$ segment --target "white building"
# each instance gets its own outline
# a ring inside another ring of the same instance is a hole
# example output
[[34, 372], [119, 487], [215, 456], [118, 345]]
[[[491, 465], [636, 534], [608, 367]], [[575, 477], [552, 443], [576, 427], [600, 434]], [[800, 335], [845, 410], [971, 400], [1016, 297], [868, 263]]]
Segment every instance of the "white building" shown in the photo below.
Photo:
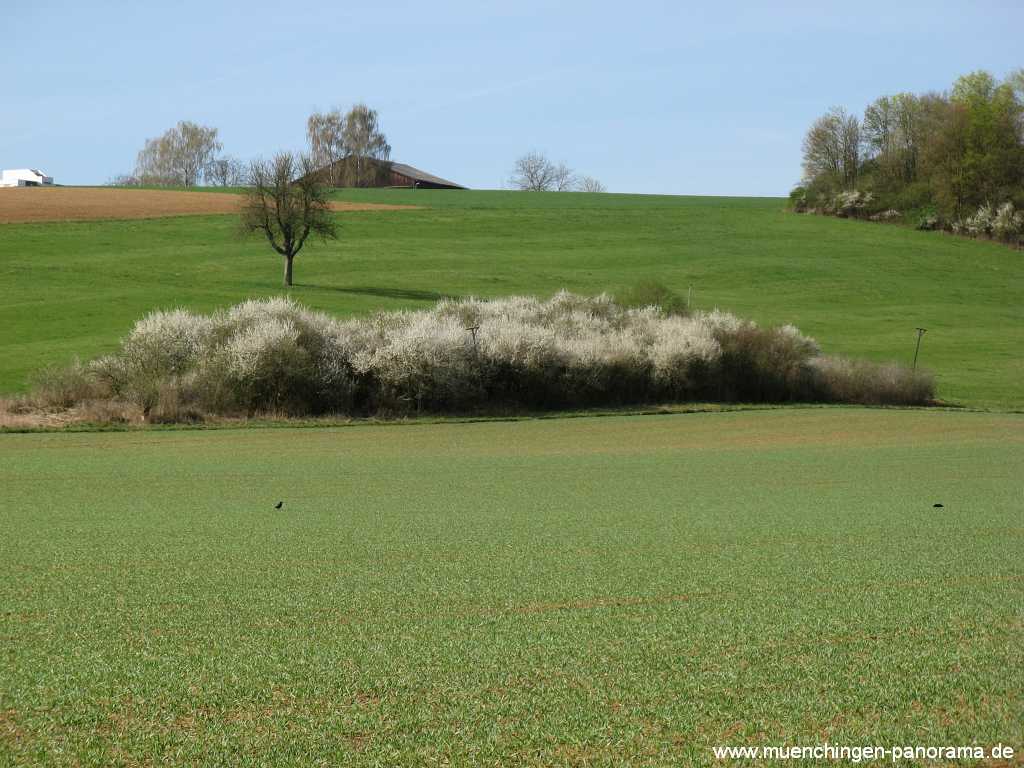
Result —
[[0, 176], [0, 187], [46, 186], [54, 185], [53, 178], [36, 169], [14, 169], [12, 170], [3, 170]]

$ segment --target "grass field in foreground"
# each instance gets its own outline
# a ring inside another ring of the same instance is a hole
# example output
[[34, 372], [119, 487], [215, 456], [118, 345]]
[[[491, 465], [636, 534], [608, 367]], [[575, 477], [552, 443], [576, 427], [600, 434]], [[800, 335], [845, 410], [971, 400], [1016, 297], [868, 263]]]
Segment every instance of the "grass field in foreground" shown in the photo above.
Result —
[[827, 409], [410, 426], [0, 436], [4, 534], [0, 539], [0, 764], [409, 765], [674, 765], [710, 762], [709, 746], [724, 744], [1024, 745], [1024, 555], [1020, 479], [1024, 474], [1024, 418], [1013, 414]]
[[[625, 288], [651, 277], [684, 294], [692, 284], [695, 307], [721, 307], [768, 324], [792, 322], [821, 341], [827, 352], [909, 362], [913, 354], [915, 325], [928, 328], [920, 360], [938, 374], [940, 397], [974, 406], [1024, 409], [1024, 356], [1019, 349], [1024, 323], [1024, 254], [1003, 246], [861, 222], [787, 214], [780, 199], [711, 198], [560, 193], [345, 190], [339, 200], [424, 205], [425, 209], [339, 214], [341, 241], [311, 247], [297, 257], [294, 297], [314, 307], [341, 314], [426, 305], [444, 295], [502, 295], [524, 293], [548, 295], [562, 288], [588, 294]], [[0, 226], [0, 393], [22, 390], [28, 374], [41, 366], [110, 351], [138, 318], [155, 308], [188, 307], [205, 311], [250, 297], [280, 294], [281, 261], [262, 240], [238, 241], [233, 216]]]

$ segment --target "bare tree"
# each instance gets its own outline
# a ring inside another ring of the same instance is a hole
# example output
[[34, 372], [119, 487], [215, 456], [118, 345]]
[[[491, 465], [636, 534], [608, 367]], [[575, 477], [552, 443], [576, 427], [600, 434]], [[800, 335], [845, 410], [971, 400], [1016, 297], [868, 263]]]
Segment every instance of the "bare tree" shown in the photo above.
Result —
[[830, 113], [815, 120], [805, 136], [803, 143], [803, 167], [805, 177], [809, 179], [825, 176], [837, 181], [842, 177], [842, 154], [836, 121]]
[[239, 159], [226, 154], [211, 161], [205, 175], [207, 180], [218, 186], [227, 187], [244, 185], [246, 176], [246, 167]]
[[916, 178], [918, 157], [920, 150], [920, 115], [921, 111], [920, 100], [912, 94], [901, 93], [894, 96], [885, 96], [878, 99], [866, 108], [862, 128], [864, 145], [870, 156], [876, 160], [881, 171], [889, 178], [906, 183], [913, 182]]
[[570, 191], [576, 188], [578, 183], [577, 178], [573, 170], [564, 163], [561, 163], [553, 168], [553, 187], [554, 191]]
[[814, 122], [805, 137], [803, 144], [803, 165], [806, 178], [818, 178], [824, 175], [848, 190], [856, 185], [861, 156], [861, 144], [860, 123], [857, 117], [848, 113], [843, 108], [835, 107]]
[[307, 119], [307, 136], [312, 160], [317, 167], [326, 169], [326, 181], [332, 186], [338, 186], [342, 181], [341, 169], [336, 164], [345, 157], [345, 148], [343, 134], [344, 121], [339, 111], [335, 109], [329, 112], [321, 113], [315, 112]]
[[366, 186], [373, 182], [379, 173], [383, 162], [389, 161], [391, 149], [379, 124], [377, 112], [363, 104], [355, 104], [344, 117], [341, 133], [344, 150], [347, 158], [346, 171], [349, 177], [346, 181], [353, 186]]
[[534, 151], [524, 155], [516, 160], [514, 173], [509, 180], [510, 185], [515, 189], [526, 191], [551, 191], [555, 186], [556, 168], [543, 154]]
[[198, 184], [214, 156], [223, 147], [217, 139], [218, 129], [200, 125], [187, 121], [182, 121], [158, 138], [147, 140], [143, 149], [138, 154], [135, 174], [144, 184], [192, 186]]
[[309, 156], [283, 152], [277, 154], [271, 161], [257, 160], [252, 162], [249, 169], [250, 183], [242, 213], [241, 226], [244, 233], [262, 232], [270, 244], [285, 259], [284, 286], [292, 286], [293, 258], [301, 251], [309, 236], [314, 233], [325, 240], [337, 238], [336, 224], [330, 209], [327, 190], [316, 172], [317, 168]]
[[849, 189], [854, 188], [857, 183], [862, 157], [861, 123], [855, 115], [849, 114], [840, 115], [842, 164], [844, 186]]
[[570, 191], [575, 190], [593, 192], [605, 192], [605, 187], [596, 179], [589, 176], [579, 176], [565, 163], [554, 164], [541, 152], [533, 151], [516, 159], [514, 171], [507, 183], [514, 189], [525, 191]]
[[131, 174], [121, 174], [110, 178], [106, 183], [107, 186], [124, 187], [131, 187], [138, 186], [142, 183], [139, 178]]
[[578, 186], [579, 191], [595, 193], [602, 193], [607, 191], [606, 187], [596, 178], [589, 176], [583, 176], [579, 179]]

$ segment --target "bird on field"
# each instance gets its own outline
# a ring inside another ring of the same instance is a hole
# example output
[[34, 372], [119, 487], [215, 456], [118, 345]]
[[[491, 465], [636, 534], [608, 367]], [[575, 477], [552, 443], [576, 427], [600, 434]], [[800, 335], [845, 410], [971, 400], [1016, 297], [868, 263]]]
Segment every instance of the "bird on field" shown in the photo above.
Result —
[[278, 501], [274, 508], [280, 510], [283, 506], [283, 501]]
[[934, 505], [933, 503], [933, 508], [943, 508], [944, 505], [941, 503], [935, 503]]

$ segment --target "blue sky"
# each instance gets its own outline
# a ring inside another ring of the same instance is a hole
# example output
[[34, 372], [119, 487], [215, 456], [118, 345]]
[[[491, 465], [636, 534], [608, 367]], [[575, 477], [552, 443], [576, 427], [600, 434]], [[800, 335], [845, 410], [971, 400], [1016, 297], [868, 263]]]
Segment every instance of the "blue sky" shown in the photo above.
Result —
[[945, 90], [959, 74], [985, 68], [999, 77], [1024, 64], [1023, 2], [752, 3], [734, 2], [383, 2], [141, 2], [0, 0], [4, 43], [0, 50], [0, 167], [39, 167], [66, 184], [94, 184], [131, 169], [141, 144], [184, 118], [217, 127], [226, 152], [245, 158], [303, 147], [308, 113], [361, 101], [377, 108], [395, 159], [476, 188], [498, 188], [508, 176], [516, 157], [534, 148], [602, 180], [611, 191], [719, 195], [785, 195], [799, 176], [801, 136], [811, 120], [835, 103], [857, 110], [886, 92]]

